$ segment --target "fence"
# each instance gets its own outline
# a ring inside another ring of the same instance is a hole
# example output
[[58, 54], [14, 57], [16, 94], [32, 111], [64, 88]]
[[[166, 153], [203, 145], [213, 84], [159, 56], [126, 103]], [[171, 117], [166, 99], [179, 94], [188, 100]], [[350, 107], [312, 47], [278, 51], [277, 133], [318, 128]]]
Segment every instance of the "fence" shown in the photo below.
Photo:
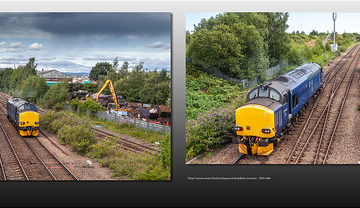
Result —
[[[109, 121], [121, 123], [125, 122], [144, 129], [159, 132], [170, 132], [171, 127], [163, 125], [152, 123], [146, 121], [135, 119], [125, 117], [113, 112], [98, 112], [94, 114], [92, 114], [92, 116], [93, 116], [99, 119], [101, 119]], [[72, 111], [70, 106], [69, 105], [65, 105], [65, 109], [68, 111]], [[86, 115], [91, 115], [90, 111], [86, 111]]]
[[[227, 80], [228, 82], [232, 82], [237, 83], [243, 87], [241, 88], [250, 88], [257, 85], [258, 83], [256, 78], [252, 80], [248, 79], [238, 80], [240, 79], [233, 78], [219, 70], [214, 68], [211, 69], [203, 67], [202, 65], [193, 63], [191, 59], [192, 58], [186, 57], [186, 61], [194, 66], [199, 69], [210, 74], [212, 74], [220, 78]], [[288, 66], [288, 63], [286, 62], [280, 62], [279, 64], [267, 70], [266, 71], [266, 78], [268, 79], [272, 77], [278, 73], [284, 68]]]
[[270, 79], [271, 78], [278, 73], [283, 69], [288, 66], [289, 66], [288, 62], [285, 62], [283, 61], [281, 62], [277, 65], [267, 70], [266, 71], [267, 79]]

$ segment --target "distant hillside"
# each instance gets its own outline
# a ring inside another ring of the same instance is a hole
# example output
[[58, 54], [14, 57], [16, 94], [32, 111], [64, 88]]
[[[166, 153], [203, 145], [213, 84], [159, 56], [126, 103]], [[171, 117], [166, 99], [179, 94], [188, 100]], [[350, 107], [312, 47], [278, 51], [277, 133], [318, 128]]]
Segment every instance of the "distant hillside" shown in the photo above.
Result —
[[62, 72], [65, 74], [69, 76], [82, 76], [87, 75], [88, 77], [89, 73], [83, 72], [79, 73], [67, 72]]

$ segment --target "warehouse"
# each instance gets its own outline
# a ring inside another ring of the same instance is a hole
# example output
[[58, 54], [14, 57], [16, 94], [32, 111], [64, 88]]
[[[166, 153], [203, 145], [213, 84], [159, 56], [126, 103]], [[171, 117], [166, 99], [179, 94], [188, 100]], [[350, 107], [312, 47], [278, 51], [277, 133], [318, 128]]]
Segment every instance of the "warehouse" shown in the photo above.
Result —
[[51, 85], [57, 83], [66, 81], [67, 82], [72, 82], [72, 78], [67, 76], [67, 75], [57, 70], [42, 70], [37, 72], [38, 75], [45, 78], [48, 85]]

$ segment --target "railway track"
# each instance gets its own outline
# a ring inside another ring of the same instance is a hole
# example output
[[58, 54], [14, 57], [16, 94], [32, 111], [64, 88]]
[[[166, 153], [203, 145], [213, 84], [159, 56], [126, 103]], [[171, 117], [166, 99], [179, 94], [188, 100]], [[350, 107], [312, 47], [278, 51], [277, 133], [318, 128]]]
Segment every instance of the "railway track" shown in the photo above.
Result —
[[[56, 180], [78, 180], [78, 178], [66, 167], [64, 163], [60, 160], [45, 146], [35, 137], [28, 137], [22, 140], [31, 152], [33, 154], [34, 154], [40, 163], [46, 170], [49, 176], [43, 179]], [[5, 169], [4, 180], [10, 179], [8, 175], [15, 175], [18, 179], [19, 177], [12, 173], [7, 174]], [[4, 151], [12, 150], [15, 155], [16, 153], [13, 147], [8, 148], [2, 145]], [[7, 114], [0, 108], [4, 116]], [[5, 102], [0, 103], [6, 108]], [[45, 137], [48, 137], [42, 132], [41, 134]], [[0, 123], [0, 126], [5, 133], [5, 131]], [[8, 139], [9, 144], [11, 145], [10, 139]], [[9, 160], [2, 157], [5, 159], [2, 161], [7, 161]], [[21, 164], [19, 160], [17, 156], [18, 163]], [[3, 162], [4, 166], [7, 162]], [[30, 180], [26, 175], [27, 179], [25, 180]], [[14, 162], [11, 163], [14, 164]], [[24, 170], [24, 168], [21, 169]]]
[[123, 148], [130, 151], [137, 152], [144, 152], [152, 154], [155, 154], [160, 152], [160, 150], [150, 146], [142, 144], [136, 141], [132, 141], [132, 140], [121, 137], [119, 137], [103, 130], [93, 127], [92, 129], [96, 135], [103, 137], [109, 137], [113, 138], [122, 145], [122, 149]]
[[[342, 110], [346, 100], [348, 92], [350, 88], [354, 74], [360, 60], [358, 45], [357, 45], [350, 51], [349, 56], [344, 57], [343, 62], [339, 65], [337, 69], [328, 72], [329, 76], [324, 81], [324, 90], [328, 96], [319, 96], [316, 100], [310, 112], [306, 117], [305, 124], [302, 125], [302, 130], [297, 138], [297, 142], [293, 147], [286, 161], [286, 164], [298, 164], [302, 163], [309, 164], [325, 164], [327, 159], [336, 130], [341, 116]], [[348, 72], [350, 68], [354, 69], [350, 76]], [[341, 86], [347, 83], [347, 86], [345, 90]], [[331, 76], [330, 75], [332, 71], [334, 71]], [[356, 51], [355, 55], [352, 54]], [[352, 57], [350, 61], [348, 59]]]
[[[156, 148], [143, 144], [140, 143], [136, 141], [132, 141], [132, 140], [117, 136], [113, 134], [94, 127], [92, 127], [93, 132], [100, 137], [109, 137], [113, 138], [120, 144], [121, 148], [122, 148], [126, 150], [138, 153], [147, 152], [145, 153], [155, 154], [160, 152], [160, 150]], [[39, 132], [55, 146], [61, 151], [65, 154], [69, 155], [65, 152], [46, 136], [47, 135], [41, 132]], [[4, 97], [7, 99], [12, 97], [4, 93], [0, 92], [0, 96]], [[41, 109], [40, 108], [37, 110], [41, 113], [43, 113], [47, 110]], [[6, 106], [6, 101], [1, 99], [1, 103], [5, 106]]]
[[18, 155], [17, 155], [11, 142], [6, 131], [5, 130], [2, 124], [0, 122], [0, 128], [3, 136], [0, 136], [1, 137], [0, 144], [2, 148], [0, 150], [1, 166], [3, 178], [3, 180], [29, 180], [29, 178], [26, 172], [25, 171], [23, 166], [19, 159]]
[[24, 140], [26, 144], [32, 151], [37, 157], [39, 160], [48, 171], [54, 180], [78, 180], [78, 178], [68, 169], [64, 163], [60, 160], [45, 146], [36, 138], [28, 138]]
[[238, 164], [238, 163], [244, 156], [244, 154], [241, 154], [238, 156], [239, 157], [235, 159], [231, 164], [233, 165]]

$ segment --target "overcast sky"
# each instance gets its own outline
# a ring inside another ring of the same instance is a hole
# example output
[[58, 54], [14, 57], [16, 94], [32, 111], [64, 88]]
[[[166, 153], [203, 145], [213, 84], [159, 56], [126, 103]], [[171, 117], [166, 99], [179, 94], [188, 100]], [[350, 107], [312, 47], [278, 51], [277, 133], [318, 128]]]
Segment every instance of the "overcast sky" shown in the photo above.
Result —
[[165, 68], [170, 70], [170, 58], [171, 22], [170, 13], [0, 13], [0, 68], [9, 67], [26, 64], [30, 57], [35, 57], [38, 64], [37, 70], [46, 69], [57, 69], [63, 72], [89, 72], [94, 65], [98, 62], [105, 61], [111, 63], [118, 56], [120, 66], [125, 61], [129, 62], [131, 67], [142, 61], [144, 62], [144, 67], [151, 69], [160, 69]]
[[[289, 16], [288, 23], [289, 27], [287, 32], [299, 31], [303, 31], [308, 34], [310, 32], [314, 29], [320, 32], [333, 32], [333, 27], [332, 12], [318, 12], [314, 13], [300, 12], [289, 12]], [[360, 33], [360, 13], [356, 13], [338, 12], [337, 15], [336, 25], [336, 29], [339, 33], [348, 32], [356, 32]], [[221, 12], [200, 12], [198, 13], [187, 13], [186, 18], [186, 30], [191, 31], [194, 29], [193, 24], [197, 25], [203, 17], [204, 18], [208, 19], [213, 16]]]

